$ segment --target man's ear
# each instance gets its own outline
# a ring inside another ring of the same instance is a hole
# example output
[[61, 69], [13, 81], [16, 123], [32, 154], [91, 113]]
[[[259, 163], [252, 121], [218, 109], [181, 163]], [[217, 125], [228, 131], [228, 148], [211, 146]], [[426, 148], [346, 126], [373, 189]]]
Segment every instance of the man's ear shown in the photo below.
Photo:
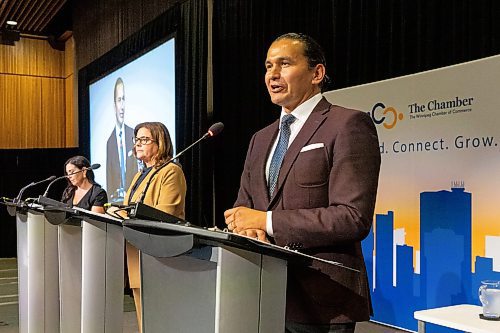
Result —
[[323, 80], [326, 74], [326, 69], [324, 65], [322, 64], [317, 64], [314, 69], [313, 75], [312, 84], [319, 85]]

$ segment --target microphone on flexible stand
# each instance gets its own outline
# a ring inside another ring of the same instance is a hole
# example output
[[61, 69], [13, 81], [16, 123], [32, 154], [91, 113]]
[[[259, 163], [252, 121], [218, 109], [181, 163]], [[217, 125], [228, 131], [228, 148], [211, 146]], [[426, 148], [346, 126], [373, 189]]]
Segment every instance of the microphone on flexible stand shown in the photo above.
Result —
[[41, 184], [45, 182], [51, 181], [57, 178], [55, 177], [57, 176], [51, 176], [47, 178], [37, 182], [33, 182], [25, 186], [20, 190], [18, 195], [13, 199], [13, 203], [19, 203], [21, 200], [23, 192], [27, 189], [33, 186], [35, 186]]
[[[149, 187], [154, 176], [163, 168], [179, 157], [183, 154], [201, 141], [208, 138], [213, 137], [221, 133], [224, 128], [224, 124], [221, 122], [217, 122], [211, 126], [205, 134], [193, 143], [183, 150], [168, 160], [162, 165], [155, 170], [149, 178], [144, 189], [141, 194], [139, 198], [136, 203], [131, 203], [131, 210], [129, 215], [133, 217], [138, 217], [139, 204], [143, 204], [142, 203]], [[157, 217], [156, 220], [160, 220], [166, 218], [172, 218], [169, 214], [159, 211], [151, 207], [144, 207], [145, 205], [141, 207], [149, 218], [155, 218], [150, 214], [156, 215], [151, 210], [158, 212], [158, 214], [162, 215]], [[161, 214], [162, 212], [165, 216]]]
[[47, 197], [47, 195], [51, 186], [56, 182], [62, 179], [68, 178], [70, 176], [89, 170], [95, 170], [97, 169], [102, 165], [98, 164], [93, 164], [89, 167], [85, 167], [80, 170], [67, 175], [61, 176], [54, 179], [49, 183], [42, 197]]

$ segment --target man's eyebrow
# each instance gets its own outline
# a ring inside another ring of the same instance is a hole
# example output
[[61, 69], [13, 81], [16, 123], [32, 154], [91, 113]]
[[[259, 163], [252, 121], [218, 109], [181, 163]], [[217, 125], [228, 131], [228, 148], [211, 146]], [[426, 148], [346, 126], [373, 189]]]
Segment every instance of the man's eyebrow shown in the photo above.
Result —
[[[275, 58], [272, 60], [275, 62], [281, 62], [285, 60], [290, 61], [292, 61], [292, 58], [287, 56], [283, 56], [285, 57], [281, 57]], [[265, 64], [268, 64], [272, 62], [272, 61], [267, 59], [265, 62]]]

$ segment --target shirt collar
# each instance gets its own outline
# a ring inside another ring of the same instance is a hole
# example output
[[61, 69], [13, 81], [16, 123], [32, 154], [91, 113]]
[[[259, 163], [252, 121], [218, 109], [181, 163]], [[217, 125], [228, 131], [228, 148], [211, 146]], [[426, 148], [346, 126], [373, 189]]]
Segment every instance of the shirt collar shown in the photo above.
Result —
[[[320, 101], [323, 97], [321, 93], [318, 93], [301, 104], [294, 109], [291, 113], [293, 115], [301, 122], [305, 122], [315, 107]], [[280, 125], [279, 125], [281, 128], [281, 120], [283, 116], [287, 114], [284, 110], [283, 107], [281, 112], [280, 119]]]
[[115, 126], [117, 137], [119, 134], [121, 129], [123, 131], [124, 133], [124, 125], [123, 123], [121, 128], [120, 128], [118, 124], [115, 122]]

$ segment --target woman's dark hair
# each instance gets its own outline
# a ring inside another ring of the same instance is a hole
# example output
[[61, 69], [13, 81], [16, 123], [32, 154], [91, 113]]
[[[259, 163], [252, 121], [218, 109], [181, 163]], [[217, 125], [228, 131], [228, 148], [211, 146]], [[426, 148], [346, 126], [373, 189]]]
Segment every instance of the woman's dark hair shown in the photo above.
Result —
[[[83, 156], [74, 156], [67, 160], [64, 165], [64, 172], [66, 175], [66, 165], [71, 164], [78, 168], [78, 169], [89, 168], [91, 165], [88, 159]], [[73, 195], [76, 189], [76, 186], [72, 185], [68, 178], [68, 184], [63, 193], [62, 198], [62, 202], [68, 201]], [[95, 177], [92, 169], [88, 169], [86, 172], [86, 177], [91, 184], [97, 184], [95, 181]]]
[[[158, 146], [158, 151], [156, 155], [151, 158], [155, 161], [155, 167], [162, 165], [173, 157], [173, 148], [172, 143], [169, 132], [167, 128], [163, 123], [159, 122], [144, 122], [137, 125], [134, 130], [134, 137], [137, 137], [137, 133], [141, 128], [145, 128], [149, 130], [154, 141]], [[134, 144], [133, 151], [134, 156], [136, 156], [136, 150]]]

